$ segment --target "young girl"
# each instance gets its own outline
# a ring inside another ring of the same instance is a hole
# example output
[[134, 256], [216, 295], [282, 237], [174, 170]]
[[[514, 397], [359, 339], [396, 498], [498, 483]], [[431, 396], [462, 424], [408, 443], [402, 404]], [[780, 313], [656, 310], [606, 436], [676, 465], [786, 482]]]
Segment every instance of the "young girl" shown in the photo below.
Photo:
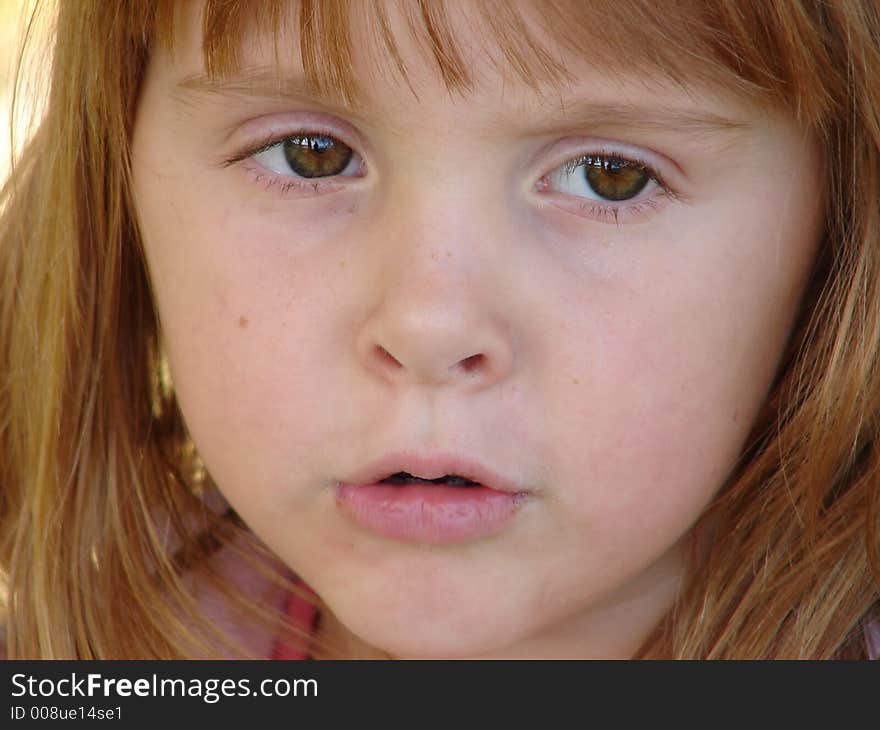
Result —
[[863, 658], [877, 654], [880, 598], [880, 255], [880, 21], [875, 0], [728, 0], [724, 2], [288, 2], [81, 2], [59, 4], [44, 112], [4, 189], [0, 211], [0, 521], [7, 656], [18, 658], [356, 657], [435, 658], [502, 657]]

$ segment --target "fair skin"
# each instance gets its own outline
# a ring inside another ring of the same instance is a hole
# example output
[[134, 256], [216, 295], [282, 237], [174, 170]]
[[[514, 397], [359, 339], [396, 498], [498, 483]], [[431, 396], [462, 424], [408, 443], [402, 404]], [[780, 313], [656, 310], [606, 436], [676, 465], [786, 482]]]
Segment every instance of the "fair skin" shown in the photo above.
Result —
[[[399, 657], [629, 657], [668, 610], [681, 583], [685, 537], [732, 469], [779, 363], [821, 234], [820, 158], [815, 145], [791, 119], [706, 89], [683, 90], [642, 74], [611, 80], [581, 59], [565, 58], [577, 80], [546, 96], [513, 77], [504, 79], [466, 33], [459, 41], [473, 53], [476, 87], [464, 96], [449, 94], [426, 58], [401, 30], [397, 35], [417, 97], [390, 71], [357, 76], [365, 94], [355, 111], [301, 95], [260, 93], [257, 83], [224, 95], [182, 81], [204, 74], [195, 23], [188, 23], [172, 55], [156, 48], [142, 89], [133, 141], [134, 189], [147, 260], [181, 409], [203, 459], [225, 497], [257, 534], [318, 593], [350, 632]], [[355, 525], [336, 503], [336, 484], [384, 454], [401, 451], [466, 453], [527, 492], [513, 519], [495, 534], [449, 545], [392, 539]], [[300, 186], [277, 146], [249, 157], [242, 152], [306, 131], [326, 134], [352, 148], [358, 157], [341, 173]], [[568, 172], [563, 163], [587, 155], [641, 161], [672, 191], [649, 179], [632, 199], [598, 202], [582, 167]], [[244, 68], [269, 67], [287, 80], [301, 77], [295, 37], [278, 68], [270, 44], [244, 40]], [[660, 109], [691, 121], [653, 119]], [[376, 69], [363, 58], [355, 69]]]

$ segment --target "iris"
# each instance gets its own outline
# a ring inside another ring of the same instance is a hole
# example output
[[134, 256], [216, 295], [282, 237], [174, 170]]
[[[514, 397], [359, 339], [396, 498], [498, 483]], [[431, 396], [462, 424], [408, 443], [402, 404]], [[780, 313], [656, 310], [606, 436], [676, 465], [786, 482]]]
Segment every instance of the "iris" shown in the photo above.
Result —
[[352, 149], [343, 143], [329, 136], [323, 135], [302, 135], [289, 138], [283, 141], [282, 146], [285, 158], [290, 167], [297, 175], [307, 178], [325, 177], [340, 174], [347, 166], [351, 159], [353, 153]]
[[634, 162], [613, 157], [586, 157], [583, 165], [584, 173], [587, 183], [595, 193], [603, 199], [615, 201], [629, 200], [640, 193], [652, 178], [644, 166]]

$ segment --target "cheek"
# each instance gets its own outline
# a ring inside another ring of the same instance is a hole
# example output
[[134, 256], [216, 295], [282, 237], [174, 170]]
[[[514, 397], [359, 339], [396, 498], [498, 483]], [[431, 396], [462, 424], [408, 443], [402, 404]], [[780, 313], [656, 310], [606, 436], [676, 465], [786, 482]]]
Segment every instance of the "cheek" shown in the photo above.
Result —
[[[186, 218], [142, 212], [149, 262], [175, 389], [189, 429], [219, 485], [230, 486], [273, 483], [278, 477], [270, 471], [273, 463], [288, 471], [298, 467], [298, 455], [313, 453], [321, 446], [322, 421], [330, 421], [339, 408], [331, 382], [335, 367], [330, 350], [335, 326], [333, 301], [338, 301], [338, 262], [330, 257], [317, 258], [296, 250], [282, 230], [267, 227], [258, 214], [218, 204], [216, 212], [193, 199]], [[170, 202], [156, 198], [154, 213], [169, 209]]]
[[565, 309], [578, 313], [567, 318], [567, 333], [553, 360], [559, 367], [545, 378], [552, 395], [546, 401], [562, 406], [545, 420], [547, 442], [560, 454], [570, 454], [566, 468], [580, 487], [561, 497], [561, 510], [572, 532], [586, 530], [612, 551], [619, 549], [621, 534], [639, 540], [672, 542], [698, 516], [729, 475], [772, 382], [796, 312], [818, 236], [816, 223], [809, 215], [780, 224], [771, 207], [752, 206], [756, 212], [747, 225], [738, 225], [735, 210], [724, 220], [707, 220], [703, 226], [690, 224], [684, 237], [658, 231], [656, 243], [646, 254], [629, 262], [626, 277], [611, 277], [595, 283], [588, 295], [571, 294]]

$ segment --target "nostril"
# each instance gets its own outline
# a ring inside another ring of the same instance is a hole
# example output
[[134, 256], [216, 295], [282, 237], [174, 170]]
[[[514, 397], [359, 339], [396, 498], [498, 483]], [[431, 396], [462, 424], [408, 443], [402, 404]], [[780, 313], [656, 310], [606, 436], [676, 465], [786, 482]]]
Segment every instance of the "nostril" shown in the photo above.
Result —
[[472, 356], [468, 357], [461, 361], [462, 368], [467, 372], [471, 371], [482, 366], [485, 356], [481, 354], [477, 354]]
[[376, 345], [375, 347], [375, 351], [381, 361], [389, 366], [397, 368], [402, 367], [401, 363], [382, 346]]

